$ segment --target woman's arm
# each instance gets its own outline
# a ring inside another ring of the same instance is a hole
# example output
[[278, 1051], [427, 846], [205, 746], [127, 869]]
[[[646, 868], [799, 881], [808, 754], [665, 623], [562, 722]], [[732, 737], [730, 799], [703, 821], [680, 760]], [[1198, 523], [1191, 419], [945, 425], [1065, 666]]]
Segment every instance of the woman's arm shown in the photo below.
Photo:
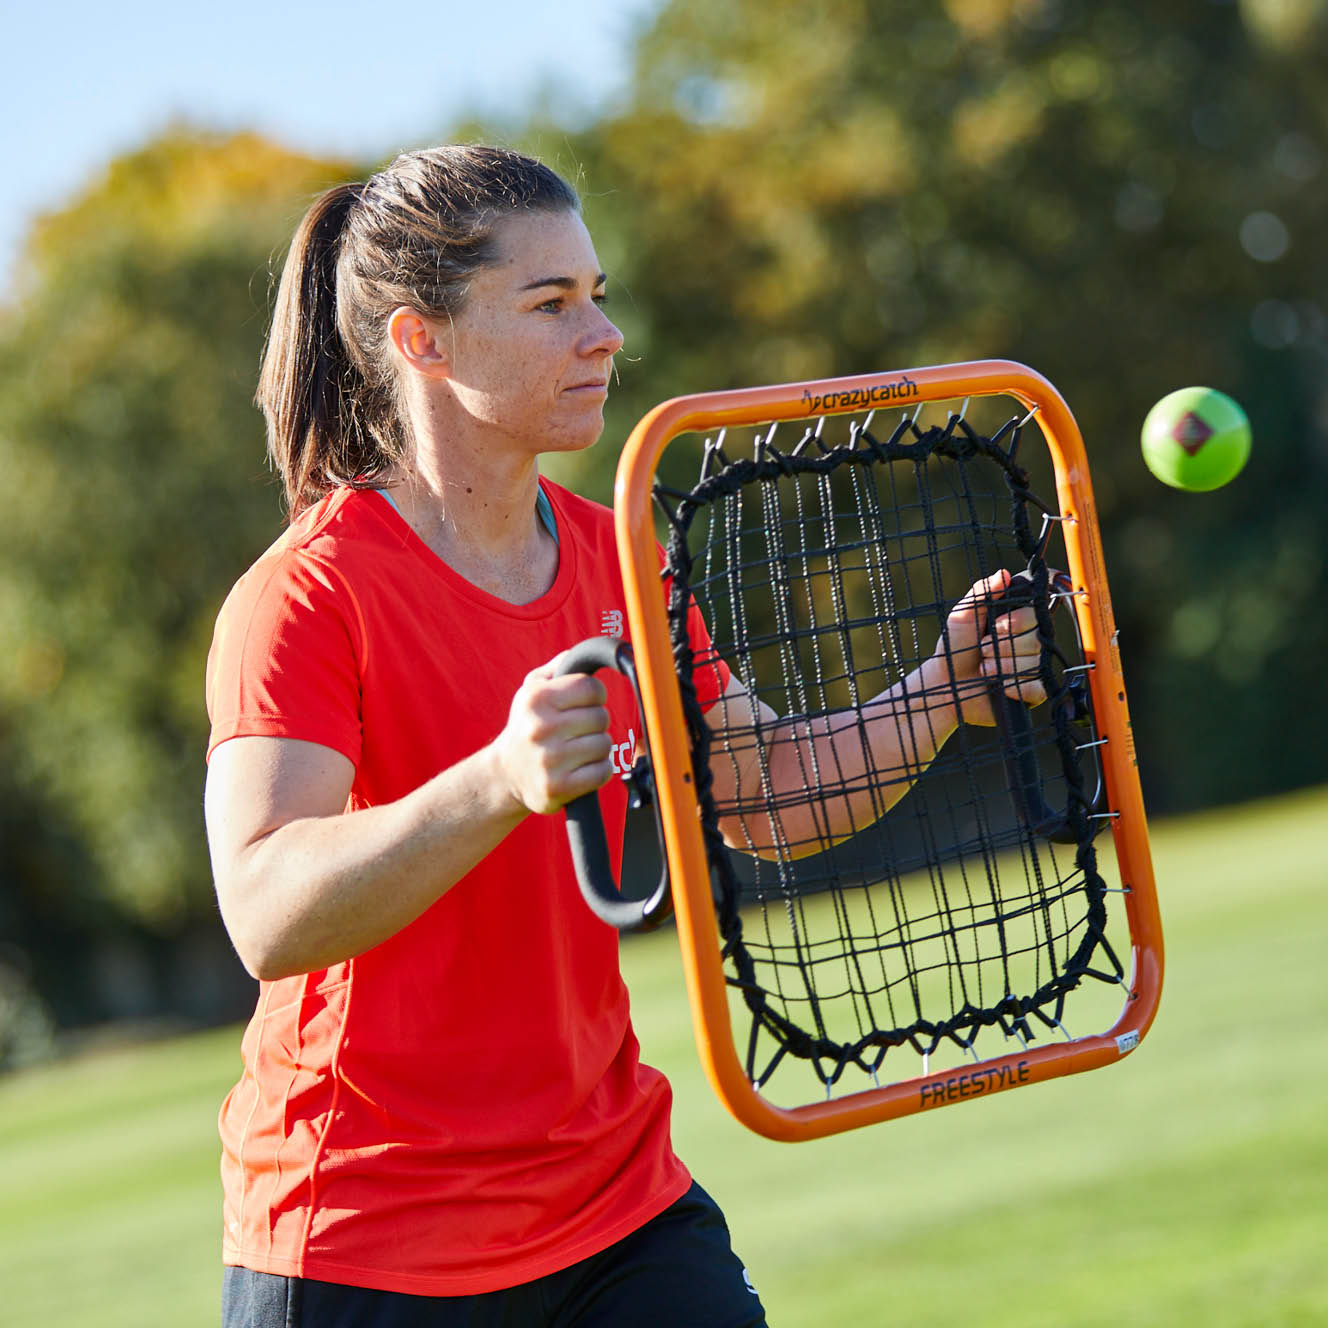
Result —
[[272, 979], [326, 968], [377, 945], [414, 920], [498, 845], [529, 812], [550, 812], [605, 783], [613, 774], [604, 685], [589, 675], [553, 676], [547, 665], [528, 675], [512, 702], [506, 726], [494, 741], [393, 803], [346, 813], [355, 768], [344, 755], [318, 744], [273, 737], [234, 737], [214, 750], [207, 775], [205, 810], [214, 877], [223, 920], [245, 967], [257, 978]]
[[[1006, 680], [1006, 693], [1033, 705], [1045, 698], [1036, 671], [1041, 656], [1034, 611], [1025, 607], [997, 618], [986, 632], [987, 606], [1010, 582], [1004, 570], [975, 584], [948, 616], [944, 638], [928, 658], [903, 681], [852, 711], [842, 711], [814, 720], [781, 720], [769, 706], [751, 695], [736, 676], [707, 720], [720, 723], [713, 740], [731, 759], [712, 758], [715, 798], [721, 804], [771, 805], [772, 811], [733, 813], [721, 819], [720, 827], [731, 846], [763, 856], [803, 857], [820, 852], [877, 820], [906, 793], [960, 723], [995, 724], [988, 688], [998, 674]], [[817, 778], [832, 791], [805, 798]]]

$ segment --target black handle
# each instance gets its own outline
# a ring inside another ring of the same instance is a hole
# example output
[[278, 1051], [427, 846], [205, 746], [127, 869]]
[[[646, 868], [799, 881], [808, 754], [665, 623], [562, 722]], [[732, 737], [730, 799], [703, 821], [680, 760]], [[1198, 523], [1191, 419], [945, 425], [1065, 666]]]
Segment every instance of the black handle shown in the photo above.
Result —
[[[666, 863], [659, 884], [648, 900], [625, 900], [613, 878], [606, 833], [597, 794], [588, 792], [565, 805], [568, 839], [579, 887], [590, 909], [604, 922], [620, 930], [651, 931], [672, 916], [672, 902]], [[636, 688], [635, 671], [630, 647], [615, 637], [601, 636], [587, 639], [563, 652], [552, 664], [555, 676], [577, 672], [592, 674], [603, 668], [612, 668], [626, 675]]]
[[[1049, 806], [1044, 797], [1033, 725], [1028, 705], [1019, 699], [1008, 696], [1000, 683], [991, 683], [987, 691], [996, 721], [1008, 783], [1023, 823], [1031, 833], [1056, 843], [1076, 843], [1077, 837], [1069, 824], [1068, 809], [1058, 812]], [[1014, 575], [1002, 595], [990, 602], [988, 612], [988, 631], [997, 617], [1033, 603], [1031, 574], [1023, 572]]]
[[1007, 778], [1023, 823], [1035, 835], [1057, 843], [1076, 843], [1078, 838], [1070, 827], [1066, 812], [1055, 812], [1043, 798], [1041, 774], [1037, 758], [1032, 722], [1027, 704], [1017, 699], [1009, 697], [996, 685], [991, 686], [991, 700], [999, 730]]

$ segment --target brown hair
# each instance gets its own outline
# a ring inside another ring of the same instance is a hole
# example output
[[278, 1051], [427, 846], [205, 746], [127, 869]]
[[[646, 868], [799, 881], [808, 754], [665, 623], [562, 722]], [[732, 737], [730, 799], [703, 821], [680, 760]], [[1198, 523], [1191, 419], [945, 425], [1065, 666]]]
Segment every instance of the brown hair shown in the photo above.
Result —
[[487, 147], [445, 146], [402, 155], [365, 182], [339, 185], [319, 196], [300, 223], [284, 265], [255, 398], [267, 421], [268, 455], [283, 480], [291, 517], [340, 484], [371, 486], [386, 468], [405, 459], [409, 452], [386, 337], [387, 315], [403, 304], [435, 319], [456, 315], [464, 305], [470, 277], [493, 259], [495, 223], [515, 212], [577, 210], [580, 204], [572, 187], [542, 163], [509, 150]]

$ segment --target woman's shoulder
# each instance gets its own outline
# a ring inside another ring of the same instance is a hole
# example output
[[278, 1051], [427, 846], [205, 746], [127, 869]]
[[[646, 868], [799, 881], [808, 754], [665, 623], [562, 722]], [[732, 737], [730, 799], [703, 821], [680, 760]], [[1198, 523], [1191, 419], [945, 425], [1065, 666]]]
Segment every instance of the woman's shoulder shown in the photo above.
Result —
[[300, 597], [315, 588], [335, 596], [356, 580], [356, 566], [373, 564], [380, 555], [386, 528], [373, 506], [383, 501], [376, 492], [340, 487], [298, 515], [237, 580], [225, 602], [228, 608], [262, 599]]
[[334, 489], [317, 503], [301, 511], [269, 549], [269, 554], [290, 552], [342, 562], [368, 552], [366, 546], [381, 541], [388, 526], [389, 505], [380, 491], [342, 485]]
[[341, 485], [317, 503], [301, 511], [252, 564], [251, 571], [279, 562], [318, 561], [332, 565], [353, 563], [358, 560], [374, 558], [374, 547], [382, 543], [388, 530], [385, 520], [387, 509], [380, 493]]

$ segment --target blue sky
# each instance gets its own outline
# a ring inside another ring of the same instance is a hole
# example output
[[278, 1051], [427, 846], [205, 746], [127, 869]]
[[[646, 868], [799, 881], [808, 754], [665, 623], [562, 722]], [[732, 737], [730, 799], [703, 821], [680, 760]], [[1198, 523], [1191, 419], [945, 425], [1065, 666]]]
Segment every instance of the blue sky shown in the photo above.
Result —
[[9, 288], [21, 239], [35, 215], [61, 206], [94, 178], [105, 163], [179, 118], [218, 129], [256, 128], [295, 148], [370, 158], [435, 140], [462, 114], [474, 110], [513, 119], [544, 93], [564, 107], [603, 108], [626, 86], [631, 39], [658, 8], [662, 0], [485, 0], [480, 4], [430, 3], [408, 6], [301, 0], [228, 0], [212, 5], [154, 0], [111, 5], [80, 0], [0, 0], [5, 38], [0, 68], [0, 121], [8, 150], [0, 192], [0, 291]]

